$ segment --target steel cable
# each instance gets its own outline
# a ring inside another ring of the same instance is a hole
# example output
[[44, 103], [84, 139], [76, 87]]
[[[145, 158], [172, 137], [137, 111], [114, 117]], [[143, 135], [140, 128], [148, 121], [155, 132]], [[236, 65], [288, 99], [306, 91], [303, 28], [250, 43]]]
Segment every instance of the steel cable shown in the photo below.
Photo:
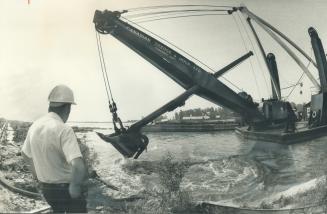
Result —
[[[135, 22], [136, 20], [141, 21], [143, 19], [160, 18], [179, 15], [183, 15], [190, 14], [188, 15], [194, 14], [192, 15], [199, 14], [209, 14], [210, 10], [209, 12], [207, 11], [200, 11], [198, 12], [175, 12], [171, 14], [170, 13], [160, 14], [162, 13], [157, 14], [149, 15], [134, 17], [132, 18]], [[131, 17], [127, 15], [124, 15], [124, 17], [131, 19]], [[214, 14], [220, 14], [218, 13], [211, 13]], [[207, 12], [209, 13], [206, 13]]]
[[[245, 51], [248, 52], [249, 50], [247, 46], [244, 38], [239, 25], [234, 15], [232, 13], [232, 16], [239, 32], [240, 36], [241, 36]], [[254, 74], [254, 70], [251, 59], [250, 60], [251, 70], [255, 80], [256, 87], [259, 97], [261, 97], [261, 95], [258, 84], [255, 73]]]
[[149, 6], [143, 7], [131, 8], [127, 9], [127, 11], [132, 12], [137, 11], [148, 10], [152, 10], [165, 8], [188, 7], [201, 7], [224, 8], [228, 8], [232, 9], [234, 7], [230, 6], [226, 6], [214, 5], [201, 5], [197, 4], [193, 5], [191, 4], [188, 4], [184, 5], [172, 5], [156, 6]]
[[105, 85], [106, 92], [109, 103], [110, 104], [111, 104], [110, 97], [113, 103], [114, 103], [113, 95], [111, 89], [108, 77], [106, 66], [104, 58], [102, 46], [101, 41], [101, 39], [99, 34], [96, 30], [96, 37], [98, 50], [99, 60], [100, 58], [101, 70], [102, 74], [104, 83]]
[[229, 14], [195, 14], [193, 15], [177, 16], [165, 17], [153, 19], [145, 20], [137, 21], [138, 25], [140, 23], [144, 23], [149, 22], [162, 20], [173, 19], [180, 18], [193, 17], [208, 16], [224, 16]]
[[[283, 88], [284, 89], [290, 88], [293, 87], [289, 94], [287, 95], [286, 99], [290, 98], [289, 97], [293, 92], [296, 86], [300, 84], [300, 82], [302, 79], [304, 75], [304, 71], [303, 71], [300, 77], [297, 82], [289, 87]], [[309, 60], [308, 64], [307, 64], [306, 68], [309, 68], [310, 64], [311, 66], [312, 60]], [[311, 47], [311, 53], [310, 58], [312, 58], [313, 51]]]
[[[218, 15], [230, 15], [226, 13], [211, 13], [214, 12], [226, 12], [229, 10], [205, 9], [195, 9], [193, 10], [172, 10], [166, 11], [152, 12], [142, 13], [131, 15], [125, 15], [124, 17], [129, 19], [133, 19], [134, 22], [138, 23], [142, 23], [155, 21], [169, 19], [182, 18], [198, 16], [208, 16], [213, 15], [211, 16]], [[204, 13], [204, 12], [208, 12], [209, 13]], [[190, 15], [185, 15], [188, 14]]]
[[[210, 71], [215, 72], [215, 70], [200, 60], [196, 58], [190, 54], [172, 43], [158, 35], [135, 22], [127, 18], [123, 17], [122, 18], [129, 22], [146, 31], [158, 38], [170, 45], [182, 52], [186, 54], [188, 56], [194, 60], [198, 62], [202, 65], [209, 69]], [[224, 77], [222, 75], [221, 79], [222, 78], [228, 82], [232, 85], [237, 89], [240, 91], [243, 91], [240, 88]]]
[[137, 18], [142, 17], [142, 18], [146, 16], [159, 15], [175, 13], [188, 13], [205, 12], [228, 12], [228, 10], [214, 9], [195, 9], [193, 10], [171, 10], [167, 11], [151, 12], [137, 14], [131, 15], [126, 15], [126, 18]]
[[[241, 20], [243, 20], [242, 17], [241, 17], [239, 12], [237, 12], [237, 14], [247, 36], [251, 46], [254, 52], [256, 52], [255, 49], [255, 47], [247, 29], [245, 26], [244, 22]], [[267, 92], [269, 95], [269, 89], [268, 84], [266, 78], [266, 77], [263, 72], [263, 68], [261, 62], [258, 57], [258, 54], [255, 54], [256, 59], [260, 69], [258, 70], [260, 70], [262, 75], [265, 82]]]

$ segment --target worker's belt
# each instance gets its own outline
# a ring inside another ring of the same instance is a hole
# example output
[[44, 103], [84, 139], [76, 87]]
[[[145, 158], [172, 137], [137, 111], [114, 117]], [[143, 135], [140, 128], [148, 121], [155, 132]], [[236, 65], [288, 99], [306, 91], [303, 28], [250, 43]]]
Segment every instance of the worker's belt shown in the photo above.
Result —
[[67, 188], [69, 187], [69, 183], [49, 183], [39, 182], [39, 183], [42, 189], [43, 188], [63, 188], [67, 187]]

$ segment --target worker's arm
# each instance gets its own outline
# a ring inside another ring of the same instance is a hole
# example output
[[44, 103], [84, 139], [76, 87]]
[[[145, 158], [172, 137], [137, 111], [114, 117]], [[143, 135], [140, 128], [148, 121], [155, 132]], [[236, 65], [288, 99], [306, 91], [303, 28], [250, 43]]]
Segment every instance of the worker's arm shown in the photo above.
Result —
[[69, 192], [71, 197], [73, 198], [77, 198], [81, 196], [82, 192], [82, 188], [83, 182], [87, 180], [87, 174], [86, 167], [83, 160], [83, 156], [82, 155], [78, 144], [77, 139], [71, 127], [65, 126], [61, 134], [60, 138], [63, 152], [66, 158], [67, 163], [71, 164], [71, 176], [69, 188]]
[[83, 183], [87, 178], [87, 174], [85, 165], [83, 159], [80, 157], [76, 158], [71, 161], [72, 168], [71, 177], [71, 181], [69, 187], [69, 192], [72, 198], [77, 198], [81, 196], [82, 192], [82, 187]]
[[30, 158], [22, 151], [21, 153], [30, 171], [31, 171], [34, 178], [37, 179], [35, 168], [34, 163], [32, 158]]
[[23, 145], [22, 148], [21, 152], [22, 156], [26, 163], [34, 178], [37, 179], [36, 171], [35, 168], [34, 163], [32, 158], [32, 154], [30, 142], [30, 131], [28, 131]]

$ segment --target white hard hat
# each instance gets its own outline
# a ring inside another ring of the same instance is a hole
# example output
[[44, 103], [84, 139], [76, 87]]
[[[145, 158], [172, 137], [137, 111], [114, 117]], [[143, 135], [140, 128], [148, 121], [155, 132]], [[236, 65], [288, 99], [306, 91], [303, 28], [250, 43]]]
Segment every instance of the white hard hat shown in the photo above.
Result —
[[51, 103], [49, 105], [52, 107], [58, 107], [63, 105], [67, 103], [74, 104], [75, 104], [73, 92], [70, 88], [65, 85], [56, 85], [51, 91], [48, 97], [48, 101]]

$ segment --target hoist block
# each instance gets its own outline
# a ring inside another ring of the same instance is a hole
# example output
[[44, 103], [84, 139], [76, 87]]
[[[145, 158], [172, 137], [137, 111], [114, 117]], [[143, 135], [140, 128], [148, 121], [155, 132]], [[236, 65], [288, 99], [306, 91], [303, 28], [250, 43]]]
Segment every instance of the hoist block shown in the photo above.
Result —
[[105, 135], [97, 132], [98, 136], [103, 140], [107, 142], [112, 144], [116, 150], [120, 152], [123, 156], [129, 158], [134, 157], [134, 159], [137, 159], [147, 147], [149, 141], [147, 136], [142, 134], [139, 132], [127, 132], [129, 131], [122, 133], [114, 133], [109, 135]]

